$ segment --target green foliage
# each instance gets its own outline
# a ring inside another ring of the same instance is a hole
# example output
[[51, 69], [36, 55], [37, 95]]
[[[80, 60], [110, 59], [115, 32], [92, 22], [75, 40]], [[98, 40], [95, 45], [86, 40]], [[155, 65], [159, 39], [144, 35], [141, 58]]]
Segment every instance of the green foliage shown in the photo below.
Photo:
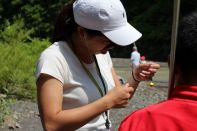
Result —
[[30, 35], [33, 33], [33, 29], [27, 29], [25, 28], [23, 19], [17, 19], [12, 23], [11, 23], [7, 20], [6, 20], [4, 25], [5, 25], [3, 29], [1, 30], [0, 31], [0, 42], [3, 43], [10, 44], [14, 44], [12, 43], [17, 44], [23, 42], [30, 41], [31, 39]]
[[[141, 55], [145, 55], [147, 59], [164, 61], [166, 60], [170, 50], [171, 25], [172, 19], [172, 10], [173, 2], [169, 0], [161, 1], [151, 0], [147, 1], [141, 0], [137, 0], [139, 1], [124, 1], [124, 4], [127, 11], [128, 17], [128, 21], [143, 34], [142, 38], [136, 42], [136, 44]], [[120, 54], [120, 48], [119, 51], [115, 50], [116, 51], [112, 52], [113, 56], [128, 57], [129, 57], [132, 50], [132, 48], [130, 45], [129, 48], [122, 48]]]
[[[129, 22], [140, 31], [143, 35], [136, 43], [141, 54], [146, 56], [147, 59], [155, 60], [160, 61], [166, 61], [169, 53], [170, 53], [171, 35], [172, 26], [173, 2], [172, 0], [146, 0], [148, 1], [142, 0], [126, 0], [122, 1], [125, 6]], [[197, 9], [197, 1], [195, 0], [182, 0], [181, 3], [181, 9], [180, 14], [181, 18], [184, 15], [188, 14], [188, 13]], [[130, 47], [116, 49], [113, 51], [111, 51], [112, 56], [117, 57], [122, 57], [126, 58], [130, 57], [130, 54], [132, 50], [131, 46], [128, 46]]]
[[12, 99], [7, 99], [3, 97], [1, 97], [2, 94], [0, 94], [0, 120], [0, 124], [4, 122], [5, 117], [11, 114], [11, 111], [10, 110], [9, 105], [14, 103], [14, 100]]
[[1, 49], [0, 56], [0, 68], [1, 66], [0, 73], [0, 93], [5, 94], [10, 98], [16, 98], [21, 99], [26, 98], [30, 99], [35, 98], [36, 89], [35, 86], [35, 76], [34, 78], [35, 66], [36, 62], [41, 51], [49, 45], [49, 41], [47, 40], [33, 40], [32, 43], [26, 44], [27, 43], [15, 44], [0, 44], [0, 51]]
[[35, 33], [34, 31], [34, 36], [40, 37], [42, 38], [51, 36], [55, 21], [58, 13], [61, 9], [69, 0], [58, 0], [60, 1], [54, 0], [47, 1], [39, 0], [30, 0], [26, 1], [22, 0], [1, 0], [0, 3], [0, 24], [4, 24], [1, 22], [5, 19], [7, 19], [10, 21], [14, 21], [13, 18], [16, 17], [20, 16], [24, 19], [25, 25], [27, 28], [31, 28], [34, 27]]
[[[149, 59], [156, 60], [160, 60], [164, 61], [167, 60], [167, 57], [170, 51], [171, 28], [172, 16], [172, 1], [162, 1], [158, 2], [149, 6], [148, 10], [142, 14], [137, 16], [133, 22], [141, 25], [143, 26], [139, 27], [140, 30], [143, 34], [143, 36], [141, 40], [139, 41], [140, 43], [138, 44], [139, 50], [141, 53], [141, 54], [146, 56], [148, 60]], [[167, 17], [162, 17], [162, 16], [166, 16]]]
[[12, 23], [7, 20], [5, 22], [5, 26], [1, 27], [0, 34], [0, 90], [0, 123], [2, 123], [7, 115], [10, 115], [9, 105], [13, 103], [13, 99], [28, 99], [35, 100], [36, 94], [35, 79], [34, 75], [35, 69], [35, 65], [41, 51], [45, 49], [49, 44], [49, 40], [45, 39], [46, 40], [35, 39], [37, 38], [32, 38], [29, 36], [33, 33], [33, 29], [26, 29], [25, 26], [24, 21], [21, 19], [17, 19]]
[[[141, 32], [142, 32], [143, 36], [140, 40], [136, 43], [139, 49], [139, 51], [149, 59], [156, 60], [162, 60], [162, 61], [166, 59], [170, 51], [171, 28], [172, 26], [172, 15], [173, 1], [171, 0], [122, 0], [124, 6], [125, 6], [127, 13], [128, 21]], [[47, 1], [37, 0], [30, 0], [26, 1], [22, 0], [0, 0], [0, 28], [8, 25], [3, 22], [7, 19], [12, 23], [15, 21], [15, 17], [20, 17], [24, 20], [25, 26], [24, 30], [33, 28], [34, 33], [30, 36], [35, 36], [41, 38], [49, 38], [51, 37], [55, 22], [58, 14], [62, 8], [69, 0], [58, 0], [60, 1], [54, 0]], [[189, 13], [197, 8], [197, 0], [181, 0], [181, 16]], [[117, 57], [126, 57], [128, 58], [131, 51], [129, 47], [125, 48], [122, 48], [118, 50], [116, 49], [112, 52], [112, 56]], [[6, 44], [10, 39], [5, 38]], [[27, 32], [22, 34], [23, 37]]]

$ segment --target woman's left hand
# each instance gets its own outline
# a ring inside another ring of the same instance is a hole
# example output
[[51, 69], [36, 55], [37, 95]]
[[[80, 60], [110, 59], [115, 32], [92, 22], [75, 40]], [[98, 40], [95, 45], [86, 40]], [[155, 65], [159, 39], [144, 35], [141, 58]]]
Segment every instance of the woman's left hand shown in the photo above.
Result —
[[142, 81], [151, 80], [154, 75], [160, 67], [160, 65], [156, 63], [152, 62], [148, 63], [142, 64], [140, 64], [135, 68], [133, 70], [133, 75], [134, 79], [138, 81]]

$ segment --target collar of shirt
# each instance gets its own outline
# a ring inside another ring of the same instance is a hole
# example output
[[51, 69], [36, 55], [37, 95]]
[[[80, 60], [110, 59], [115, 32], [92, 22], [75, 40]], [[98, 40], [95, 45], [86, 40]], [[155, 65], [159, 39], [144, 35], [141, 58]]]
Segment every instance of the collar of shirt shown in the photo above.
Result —
[[197, 101], [197, 85], [179, 85], [177, 86], [176, 86], [172, 95], [170, 98], [171, 99], [183, 99], [188, 100]]

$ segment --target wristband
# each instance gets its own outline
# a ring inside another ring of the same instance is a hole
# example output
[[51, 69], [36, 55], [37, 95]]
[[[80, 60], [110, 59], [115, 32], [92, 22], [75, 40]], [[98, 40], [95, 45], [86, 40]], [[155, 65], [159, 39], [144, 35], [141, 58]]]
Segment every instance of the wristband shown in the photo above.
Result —
[[139, 82], [141, 82], [135, 78], [133, 73], [133, 69], [132, 72], [132, 76], [134, 81]]

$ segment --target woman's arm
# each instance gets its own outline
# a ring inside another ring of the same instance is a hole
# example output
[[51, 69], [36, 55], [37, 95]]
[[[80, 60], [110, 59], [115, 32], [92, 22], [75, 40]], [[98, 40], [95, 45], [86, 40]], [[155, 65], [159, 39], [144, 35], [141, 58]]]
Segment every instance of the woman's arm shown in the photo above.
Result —
[[123, 88], [115, 88], [109, 92], [105, 96], [94, 102], [78, 108], [70, 109], [66, 110], [62, 110], [63, 92], [63, 84], [58, 80], [49, 75], [43, 74], [41, 74], [37, 82], [38, 98], [38, 105], [42, 122], [45, 131], [61, 131], [65, 130], [68, 131], [72, 131], [77, 129], [81, 127], [100, 114], [111, 108], [117, 108], [124, 107], [128, 104], [128, 100], [133, 89], [127, 85]]
[[[134, 68], [132, 70], [131, 75], [128, 79], [126, 83], [128, 83], [131, 88], [132, 86], [134, 90], [134, 92], [137, 87], [140, 81], [150, 80], [154, 75], [160, 67], [160, 65], [156, 63], [151, 62], [153, 63], [140, 64]], [[114, 80], [116, 85], [117, 85], [116, 83], [118, 83], [118, 77], [114, 68], [112, 68], [112, 75]], [[120, 85], [120, 84], [121, 83], [117, 84]]]
[[160, 67], [160, 65], [156, 63], [152, 62], [150, 63], [140, 64], [137, 66], [135, 67], [137, 68], [132, 69], [132, 79], [135, 81], [142, 81], [151, 80], [154, 75]]
[[[134, 80], [132, 74], [128, 79], [126, 83], [128, 83], [130, 88], [131, 86], [133, 89], [133, 93], [132, 91], [131, 98], [133, 94], [139, 83], [139, 81]], [[121, 86], [120, 82], [118, 78], [118, 76], [114, 68], [112, 68], [112, 74], [115, 84], [115, 85], [120, 87]]]

